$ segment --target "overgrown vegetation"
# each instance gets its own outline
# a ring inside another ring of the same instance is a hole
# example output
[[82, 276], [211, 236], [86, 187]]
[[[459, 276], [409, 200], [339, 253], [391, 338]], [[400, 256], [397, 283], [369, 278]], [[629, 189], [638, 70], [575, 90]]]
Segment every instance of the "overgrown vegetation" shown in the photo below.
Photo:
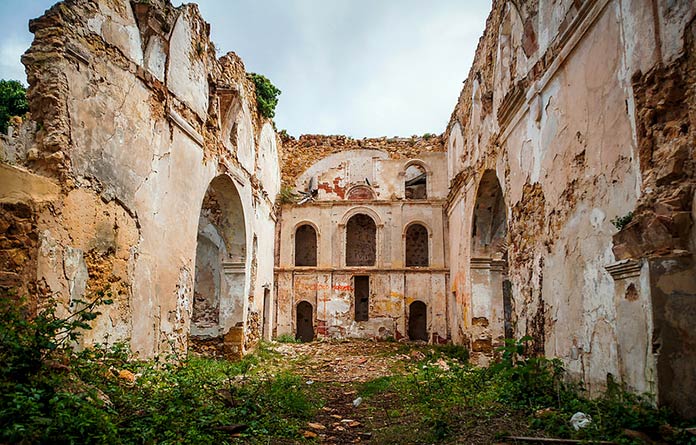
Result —
[[19, 81], [13, 80], [0, 80], [0, 133], [4, 134], [7, 133], [8, 128], [11, 117], [18, 116], [23, 117], [29, 110], [28, 103], [26, 97], [26, 91], [24, 87]]
[[32, 319], [28, 319], [26, 306], [13, 304], [8, 296], [0, 294], [0, 359], [4, 365], [0, 369], [0, 443], [63, 444], [160, 444], [183, 443], [193, 444], [224, 443], [266, 443], [281, 439], [298, 439], [301, 426], [314, 414], [316, 403], [299, 377], [286, 371], [272, 375], [264, 373], [259, 365], [259, 358], [273, 353], [264, 349], [258, 354], [235, 363], [194, 357], [181, 360], [130, 361], [126, 346], [98, 347], [76, 352], [69, 345], [97, 314], [96, 306], [109, 301], [100, 296], [67, 319], [55, 316], [55, 306], [51, 306]]
[[297, 339], [293, 336], [289, 334], [282, 334], [276, 338], [276, 341], [280, 343], [301, 343], [301, 340]]
[[249, 73], [248, 78], [254, 82], [256, 89], [257, 108], [260, 114], [266, 118], [271, 119], [275, 116], [275, 111], [278, 101], [278, 96], [281, 94], [281, 90], [274, 86], [269, 79], [262, 75], [254, 73]]
[[622, 230], [624, 228], [632, 221], [633, 217], [633, 212], [629, 212], [629, 213], [621, 217], [617, 216], [617, 217], [611, 220], [611, 222], [618, 230]]
[[[628, 393], [612, 382], [604, 396], [597, 399], [588, 398], [582, 388], [567, 381], [560, 361], [536, 357], [523, 357], [528, 338], [516, 342], [510, 341], [501, 351], [502, 361], [487, 368], [474, 367], [459, 360], [442, 360], [443, 354], [426, 353], [424, 359], [414, 364], [408, 374], [379, 378], [363, 385], [360, 392], [374, 407], [375, 414], [387, 417], [386, 427], [376, 432], [374, 443], [410, 443], [407, 438], [416, 434], [423, 443], [480, 443], [510, 435], [530, 435], [591, 441], [608, 440], [623, 444], [644, 443], [626, 434], [627, 430], [648, 435], [655, 439], [677, 444], [696, 444], [696, 440], [682, 429], [682, 424], [666, 410], [654, 408], [646, 398]], [[588, 427], [575, 431], [568, 421], [576, 411], [591, 415], [593, 421]], [[480, 440], [468, 436], [471, 432], [477, 433]], [[487, 434], [491, 437], [482, 439]]]
[[279, 193], [277, 197], [277, 203], [282, 205], [283, 204], [290, 204], [298, 202], [298, 195], [291, 186], [283, 185], [281, 188]]

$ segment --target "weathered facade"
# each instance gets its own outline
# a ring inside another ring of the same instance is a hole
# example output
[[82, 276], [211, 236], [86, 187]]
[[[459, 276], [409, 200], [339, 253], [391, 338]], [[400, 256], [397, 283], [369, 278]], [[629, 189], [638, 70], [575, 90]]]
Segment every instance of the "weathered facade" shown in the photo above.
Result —
[[175, 8], [166, 2], [129, 2], [125, 0], [76, 0], [59, 3], [29, 25], [36, 39], [23, 58], [28, 75], [31, 120], [17, 136], [3, 139], [2, 187], [0, 197], [5, 235], [3, 242], [3, 286], [38, 295], [39, 305], [47, 295], [55, 296], [66, 311], [73, 309], [76, 301], [103, 289], [111, 293], [115, 304], [103, 307], [93, 329], [86, 334], [85, 343], [129, 341], [133, 351], [145, 357], [186, 348], [189, 337], [225, 336], [228, 353], [240, 354], [264, 332], [270, 337], [270, 309], [264, 318], [264, 299], [268, 308], [273, 294], [274, 200], [280, 185], [276, 136], [270, 122], [257, 115], [253, 83], [248, 80], [241, 60], [231, 53], [218, 59], [208, 35], [210, 31], [193, 4]]
[[[145, 357], [187, 348], [190, 339], [224, 339], [225, 354], [239, 356], [261, 337], [291, 333], [305, 340], [321, 336], [413, 339], [466, 344], [479, 364], [487, 362], [504, 339], [531, 336], [533, 352], [562, 359], [567, 369], [595, 394], [612, 379], [637, 392], [650, 392], [685, 416], [696, 416], [696, 341], [691, 333], [696, 322], [696, 50], [696, 4], [688, 0], [495, 0], [472, 67], [443, 137], [362, 139], [312, 135], [278, 140], [271, 122], [257, 114], [254, 89], [239, 58], [231, 53], [217, 59], [207, 26], [193, 4], [175, 8], [163, 0], [65, 0], [29, 24], [36, 39], [23, 58], [29, 81], [30, 120], [0, 138], [0, 286], [31, 296], [39, 308], [52, 295], [66, 314], [99, 290], [110, 292], [114, 300], [86, 335], [85, 343], [129, 341], [133, 351]], [[299, 201], [274, 205], [284, 183], [281, 203], [290, 189], [299, 192]]]
[[[298, 151], [313, 155], [304, 165], [316, 161], [300, 175], [295, 177], [289, 167], [284, 170], [286, 183], [294, 180], [293, 189], [303, 192], [300, 203], [283, 204], [280, 214], [278, 265], [277, 271], [278, 297], [277, 334], [291, 334], [304, 339], [313, 338], [314, 334], [331, 337], [391, 338], [443, 342], [448, 339], [446, 293], [448, 279], [445, 248], [446, 226], [443, 210], [447, 193], [447, 177], [433, 173], [446, 169], [446, 156], [439, 138], [432, 138], [429, 149], [411, 158], [400, 158], [418, 145], [425, 146], [427, 141], [414, 138], [389, 141], [385, 139], [357, 141], [302, 136], [299, 141], [288, 141], [286, 154]], [[341, 147], [344, 149], [320, 159], [313, 146]]]
[[696, 322], [696, 272], [693, 255], [696, 239], [694, 228], [695, 93], [695, 4], [690, 1], [635, 1], [601, 0], [549, 2], [548, 1], [495, 1], [466, 83], [446, 131], [451, 188], [448, 203], [451, 281], [450, 306], [454, 341], [467, 344], [482, 362], [505, 336], [531, 336], [536, 352], [562, 359], [570, 373], [584, 381], [592, 393], [602, 389], [610, 378], [637, 392], [650, 392], [685, 415], [696, 416], [696, 345], [690, 332]]

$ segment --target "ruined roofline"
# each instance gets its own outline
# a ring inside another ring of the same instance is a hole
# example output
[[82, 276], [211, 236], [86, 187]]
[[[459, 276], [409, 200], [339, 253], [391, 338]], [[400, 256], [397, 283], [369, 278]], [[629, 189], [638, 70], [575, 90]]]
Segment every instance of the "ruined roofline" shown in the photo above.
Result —
[[303, 134], [297, 139], [291, 136], [282, 136], [283, 146], [281, 156], [281, 181], [286, 186], [293, 186], [298, 178], [313, 165], [323, 159], [333, 154], [351, 150], [364, 149], [380, 150], [386, 153], [390, 159], [413, 159], [428, 153], [444, 153], [446, 149], [443, 134], [426, 137], [422, 136], [414, 137], [397, 137], [391, 138], [385, 137], [356, 139], [342, 135], [333, 135]]

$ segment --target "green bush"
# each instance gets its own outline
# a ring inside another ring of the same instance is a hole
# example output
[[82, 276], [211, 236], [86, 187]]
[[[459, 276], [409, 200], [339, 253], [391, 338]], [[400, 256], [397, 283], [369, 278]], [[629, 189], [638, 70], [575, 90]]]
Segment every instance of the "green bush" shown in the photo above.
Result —
[[282, 334], [276, 338], [276, 341], [282, 343], [301, 343], [301, 340], [297, 339], [293, 336], [289, 334]]
[[[163, 444], [186, 443], [190, 444], [231, 443], [230, 431], [238, 429], [239, 441], [246, 443], [299, 439], [300, 428], [313, 416], [318, 404], [300, 377], [286, 372], [273, 376], [263, 375], [259, 361], [272, 353], [261, 346], [259, 353], [236, 362], [190, 357], [179, 362], [131, 360], [127, 346], [119, 343], [108, 348], [100, 346], [76, 352], [69, 346], [97, 315], [96, 306], [109, 301], [102, 294], [90, 303], [81, 303], [82, 309], [63, 319], [56, 316], [55, 304], [31, 319], [26, 305], [16, 305], [8, 295], [0, 295], [0, 409], [0, 443], [65, 444], [132, 444], [155, 443]], [[135, 380], [121, 377], [128, 370]]]
[[274, 86], [269, 79], [262, 75], [254, 73], [249, 73], [248, 78], [254, 82], [256, 89], [257, 108], [260, 114], [266, 118], [271, 119], [275, 116], [275, 111], [278, 101], [278, 97], [281, 93], [281, 90]]
[[28, 103], [26, 97], [26, 91], [24, 87], [19, 81], [13, 80], [0, 80], [0, 133], [7, 133], [10, 118], [14, 116], [24, 116], [29, 110]]

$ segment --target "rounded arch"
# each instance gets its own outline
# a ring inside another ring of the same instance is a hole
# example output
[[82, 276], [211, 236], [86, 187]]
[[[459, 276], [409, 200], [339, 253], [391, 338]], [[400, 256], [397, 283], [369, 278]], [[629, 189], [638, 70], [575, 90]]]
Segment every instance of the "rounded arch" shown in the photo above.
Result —
[[358, 206], [352, 208], [345, 212], [343, 216], [339, 225], [341, 226], [345, 226], [350, 218], [357, 214], [365, 214], [371, 217], [374, 221], [378, 228], [383, 227], [384, 224], [381, 217], [376, 211], [371, 208], [362, 206]]
[[507, 214], [503, 191], [495, 171], [490, 169], [485, 171], [478, 184], [472, 219], [471, 240], [471, 257], [502, 259], [505, 255], [505, 251], [507, 232]]
[[406, 236], [407, 231], [411, 226], [416, 225], [421, 225], [427, 230], [429, 238], [433, 236], [433, 232], [431, 227], [429, 223], [423, 220], [417, 219], [413, 219], [415, 220], [411, 220], [406, 224], [405, 224], [403, 229], [402, 232], [402, 236]]
[[317, 267], [318, 251], [318, 235], [315, 225], [306, 223], [296, 225], [293, 233], [294, 237], [294, 265], [300, 267]]
[[247, 242], [247, 226], [244, 208], [237, 186], [229, 175], [223, 174], [212, 179], [201, 202], [197, 236], [194, 288], [194, 298], [191, 319], [191, 336], [217, 336], [230, 326], [243, 322], [246, 280]]
[[359, 184], [351, 187], [347, 190], [345, 195], [347, 200], [372, 200], [376, 199], [376, 195], [372, 187], [365, 185]]
[[377, 230], [377, 225], [374, 219], [367, 213], [358, 212], [352, 215], [345, 224], [345, 266], [375, 266], [377, 263], [377, 247], [378, 243]]

